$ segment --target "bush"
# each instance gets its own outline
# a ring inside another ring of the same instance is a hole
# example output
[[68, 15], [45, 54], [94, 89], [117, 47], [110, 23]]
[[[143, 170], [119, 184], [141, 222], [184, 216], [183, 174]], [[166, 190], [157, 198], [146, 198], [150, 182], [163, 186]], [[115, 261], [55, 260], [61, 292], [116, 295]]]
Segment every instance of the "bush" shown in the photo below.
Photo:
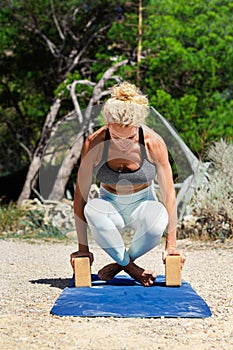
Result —
[[17, 232], [18, 228], [19, 228], [21, 219], [23, 218], [25, 214], [25, 210], [23, 208], [19, 207], [12, 203], [8, 204], [10, 205], [1, 205], [0, 208], [0, 237]]
[[23, 207], [19, 207], [13, 203], [9, 204], [0, 206], [0, 238], [43, 238], [62, 239], [66, 238], [65, 233], [61, 230], [50, 223], [44, 223], [44, 214], [43, 210], [27, 210]]
[[193, 211], [193, 215], [186, 217], [182, 223], [181, 228], [181, 235], [186, 236], [193, 236], [204, 239], [219, 239], [223, 241], [227, 238], [233, 238], [233, 233], [232, 229], [233, 225], [233, 175], [232, 171], [233, 167], [233, 144], [220, 140], [209, 147], [207, 153], [206, 160], [211, 161], [208, 173], [208, 181], [204, 182], [197, 190], [194, 196], [192, 204]]

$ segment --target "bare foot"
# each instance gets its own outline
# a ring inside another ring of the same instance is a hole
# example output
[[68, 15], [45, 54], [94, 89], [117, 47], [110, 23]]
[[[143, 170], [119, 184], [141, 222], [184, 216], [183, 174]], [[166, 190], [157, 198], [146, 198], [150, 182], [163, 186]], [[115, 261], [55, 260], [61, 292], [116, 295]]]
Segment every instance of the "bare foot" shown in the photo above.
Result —
[[154, 283], [156, 276], [155, 272], [146, 270], [138, 266], [133, 262], [131, 261], [128, 265], [124, 267], [124, 271], [126, 272], [133, 278], [139, 282], [144, 286], [150, 286]]
[[110, 263], [98, 271], [98, 276], [101, 280], [105, 280], [106, 281], [110, 280], [117, 274], [124, 269], [124, 268], [116, 263]]

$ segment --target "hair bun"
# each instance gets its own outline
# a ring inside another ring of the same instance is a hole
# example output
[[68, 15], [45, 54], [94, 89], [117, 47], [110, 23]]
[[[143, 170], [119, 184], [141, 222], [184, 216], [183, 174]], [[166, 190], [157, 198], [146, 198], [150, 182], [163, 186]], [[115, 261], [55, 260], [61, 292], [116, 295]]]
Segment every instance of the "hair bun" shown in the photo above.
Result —
[[136, 86], [132, 84], [126, 82], [119, 85], [112, 87], [111, 92], [111, 97], [122, 101], [134, 101], [136, 96], [140, 93], [139, 92]]
[[148, 100], [146, 96], [133, 84], [126, 82], [122, 83], [111, 88], [111, 96], [106, 102], [103, 108], [103, 115], [106, 123], [115, 123], [126, 126], [127, 125], [139, 125], [145, 122], [149, 109]]

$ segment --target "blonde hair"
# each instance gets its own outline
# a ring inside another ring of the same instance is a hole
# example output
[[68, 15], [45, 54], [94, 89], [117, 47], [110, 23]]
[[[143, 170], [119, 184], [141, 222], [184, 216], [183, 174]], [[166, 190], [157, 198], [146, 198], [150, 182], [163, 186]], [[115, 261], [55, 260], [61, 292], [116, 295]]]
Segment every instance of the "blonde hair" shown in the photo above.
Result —
[[111, 96], [106, 102], [102, 110], [103, 117], [106, 123], [116, 123], [122, 125], [122, 126], [137, 125], [144, 123], [149, 111], [148, 100], [146, 96], [142, 94], [138, 88], [133, 84], [126, 82], [122, 83], [111, 88]]

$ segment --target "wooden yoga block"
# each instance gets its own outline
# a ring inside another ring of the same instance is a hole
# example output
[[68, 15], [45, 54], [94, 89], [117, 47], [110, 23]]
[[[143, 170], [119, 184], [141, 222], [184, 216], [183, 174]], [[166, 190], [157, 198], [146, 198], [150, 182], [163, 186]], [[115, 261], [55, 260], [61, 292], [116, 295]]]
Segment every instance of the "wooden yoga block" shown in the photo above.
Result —
[[166, 286], [181, 286], [181, 257], [178, 255], [169, 255], [166, 257], [165, 266], [166, 282]]
[[75, 283], [75, 287], [91, 287], [91, 276], [90, 259], [87, 257], [80, 257], [74, 259], [74, 265]]

